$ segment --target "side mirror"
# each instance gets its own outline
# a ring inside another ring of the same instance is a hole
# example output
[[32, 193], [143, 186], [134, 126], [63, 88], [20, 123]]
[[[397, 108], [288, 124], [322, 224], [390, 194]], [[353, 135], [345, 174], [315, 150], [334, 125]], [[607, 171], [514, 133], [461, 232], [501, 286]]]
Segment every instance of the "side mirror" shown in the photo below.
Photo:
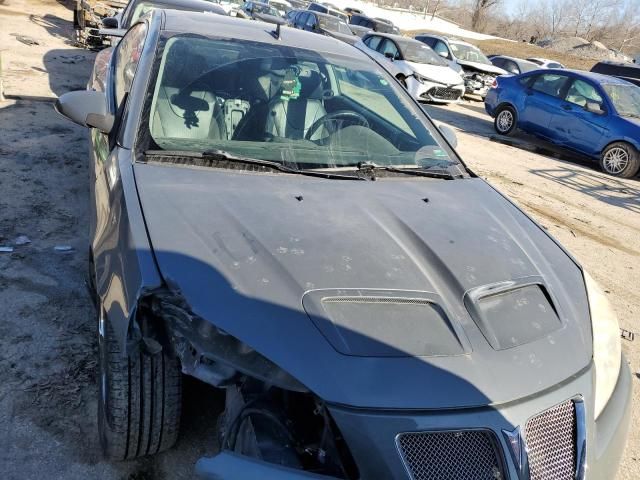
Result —
[[458, 144], [457, 137], [455, 131], [450, 127], [446, 125], [442, 124], [438, 127], [440, 131], [440, 132], [448, 142], [453, 148], [456, 148]]
[[102, 20], [102, 24], [104, 28], [109, 29], [115, 29], [119, 28], [119, 22], [117, 18], [115, 17], [107, 17]]
[[586, 111], [597, 114], [604, 114], [605, 112], [602, 108], [600, 104], [596, 102], [593, 102], [587, 101], [584, 108]]
[[449, 56], [447, 52], [440, 50], [441, 51], [437, 51], [438, 55], [439, 55], [444, 58], [448, 58]]
[[60, 96], [56, 102], [54, 107], [57, 112], [79, 125], [87, 127], [96, 128], [104, 133], [109, 133], [113, 127], [114, 121], [114, 116], [107, 111], [107, 101], [105, 93], [96, 91], [84, 90], [82, 91], [74, 91], [66, 93]]
[[384, 56], [387, 58], [393, 61], [394, 59], [394, 54], [390, 52], [386, 52], [385, 51]]

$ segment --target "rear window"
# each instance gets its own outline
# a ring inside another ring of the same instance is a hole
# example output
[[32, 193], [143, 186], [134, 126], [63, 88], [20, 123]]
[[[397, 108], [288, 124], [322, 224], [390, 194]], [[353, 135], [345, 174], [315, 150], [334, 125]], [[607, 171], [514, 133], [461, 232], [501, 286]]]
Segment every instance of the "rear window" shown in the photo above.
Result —
[[532, 90], [556, 97], [562, 97], [562, 91], [568, 79], [566, 76], [553, 74], [543, 74], [536, 78], [531, 85]]

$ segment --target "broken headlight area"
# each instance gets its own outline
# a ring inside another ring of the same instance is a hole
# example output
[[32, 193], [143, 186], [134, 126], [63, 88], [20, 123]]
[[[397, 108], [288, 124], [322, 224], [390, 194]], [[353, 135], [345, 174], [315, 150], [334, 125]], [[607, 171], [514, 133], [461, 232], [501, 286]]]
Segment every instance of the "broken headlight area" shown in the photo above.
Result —
[[[180, 361], [183, 373], [197, 378], [209, 384], [226, 390], [225, 409], [218, 421], [218, 441], [221, 452], [231, 452], [264, 462], [296, 470], [350, 480], [358, 477], [357, 467], [341, 435], [323, 402], [296, 379], [250, 347], [210, 322], [192, 313], [183, 298], [178, 294], [163, 291], [150, 294], [140, 306], [146, 313], [145, 317], [163, 319], [166, 338], [161, 339], [165, 344], [169, 344]], [[219, 472], [221, 476], [216, 478], [227, 478]]]

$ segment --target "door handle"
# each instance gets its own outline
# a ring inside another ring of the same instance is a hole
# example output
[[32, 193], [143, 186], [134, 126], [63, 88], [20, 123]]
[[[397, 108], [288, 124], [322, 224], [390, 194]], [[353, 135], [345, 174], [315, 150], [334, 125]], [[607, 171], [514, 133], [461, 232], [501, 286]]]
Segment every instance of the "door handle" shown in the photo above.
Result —
[[562, 109], [566, 111], [569, 111], [573, 109], [574, 108], [570, 105], [566, 105], [566, 104], [562, 106]]

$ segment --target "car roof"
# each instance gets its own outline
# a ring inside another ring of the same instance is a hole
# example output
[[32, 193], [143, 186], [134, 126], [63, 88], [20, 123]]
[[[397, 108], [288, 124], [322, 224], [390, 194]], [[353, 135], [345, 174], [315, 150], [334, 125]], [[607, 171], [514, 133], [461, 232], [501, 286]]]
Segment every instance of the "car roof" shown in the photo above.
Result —
[[522, 62], [528, 64], [530, 64], [534, 66], [539, 67], [540, 66], [526, 59], [504, 55], [494, 55], [490, 58], [502, 58], [510, 60], [516, 62]]
[[320, 17], [327, 18], [329, 18], [344, 22], [345, 21], [341, 18], [334, 15], [332, 15], [328, 13], [314, 11], [310, 11], [306, 10], [309, 12], [315, 14]]
[[161, 30], [177, 33], [187, 33], [233, 39], [312, 50], [349, 57], [356, 59], [372, 61], [365, 53], [334, 38], [284, 26], [280, 29], [280, 38], [274, 38], [275, 25], [259, 21], [219, 15], [213, 16], [208, 13], [173, 10], [156, 10], [165, 17]]
[[218, 11], [223, 14], [227, 15], [222, 8], [216, 3], [205, 0], [151, 0], [150, 3], [159, 9], [183, 8], [201, 12], [208, 11]]
[[374, 36], [372, 35], [388, 38], [397, 41], [407, 43], [417, 43], [423, 45], [423, 43], [413, 38], [400, 35], [396, 34], [377, 32], [372, 32], [367, 34], [367, 36]]
[[611, 84], [630, 85], [631, 83], [622, 79], [613, 76], [580, 70], [568, 69], [546, 69], [544, 70], [539, 70], [535, 73], [539, 74], [541, 72], [546, 74], [549, 73], [563, 74], [570, 73], [577, 77], [581, 77], [599, 84]]

